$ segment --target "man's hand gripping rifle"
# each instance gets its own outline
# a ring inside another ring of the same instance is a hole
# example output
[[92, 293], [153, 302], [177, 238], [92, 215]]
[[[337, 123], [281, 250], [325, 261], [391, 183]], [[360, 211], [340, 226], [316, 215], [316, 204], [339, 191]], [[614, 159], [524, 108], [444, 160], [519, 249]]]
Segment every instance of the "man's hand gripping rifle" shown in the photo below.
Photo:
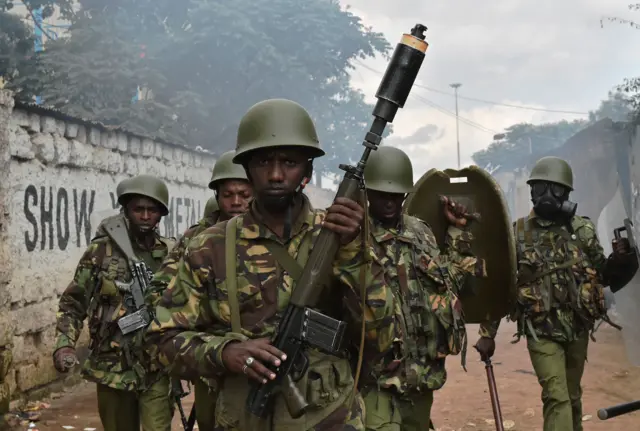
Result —
[[[330, 354], [336, 354], [343, 350], [342, 342], [346, 324], [314, 310], [329, 276], [339, 245], [338, 235], [322, 227], [312, 252], [292, 294], [290, 302], [283, 316], [272, 344], [287, 355], [279, 367], [269, 366], [277, 377], [264, 384], [252, 383], [247, 400], [247, 408], [250, 414], [263, 419], [268, 417], [272, 411], [273, 398], [277, 391], [281, 391], [292, 419], [302, 417], [309, 405], [294, 383], [305, 374], [308, 366], [307, 347], [315, 348]], [[376, 94], [378, 100], [373, 112], [374, 121], [363, 142], [365, 149], [357, 166], [339, 165], [345, 174], [335, 197], [346, 197], [357, 201], [363, 185], [363, 173], [371, 151], [380, 145], [386, 124], [392, 122], [398, 109], [404, 106], [422, 64], [428, 46], [424, 33], [428, 28], [417, 23], [410, 34], [404, 34], [395, 50]]]

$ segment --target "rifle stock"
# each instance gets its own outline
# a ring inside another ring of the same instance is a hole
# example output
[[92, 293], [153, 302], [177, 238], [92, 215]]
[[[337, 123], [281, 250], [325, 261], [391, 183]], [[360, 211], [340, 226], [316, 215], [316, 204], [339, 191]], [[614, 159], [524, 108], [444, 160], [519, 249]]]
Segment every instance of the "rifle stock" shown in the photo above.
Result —
[[[277, 378], [262, 384], [252, 382], [246, 404], [249, 414], [255, 418], [265, 419], [271, 414], [274, 395], [281, 390], [292, 418], [302, 417], [309, 405], [294, 383], [306, 373], [308, 361], [305, 351], [308, 347], [313, 347], [330, 354], [336, 354], [340, 351], [346, 324], [313, 310], [322, 294], [339, 246], [338, 236], [326, 228], [322, 228], [280, 323], [272, 344], [287, 355], [287, 359], [279, 367], [269, 366]], [[422, 64], [428, 44], [424, 39], [425, 26], [417, 23], [410, 34], [404, 34], [400, 43], [398, 43], [376, 94], [378, 100], [373, 112], [374, 121], [362, 144], [365, 148], [362, 157], [356, 166], [340, 165], [345, 174], [335, 197], [344, 197], [357, 200], [363, 185], [363, 173], [371, 151], [380, 145], [386, 125], [392, 122], [398, 109], [404, 106]], [[315, 322], [316, 331], [307, 330]]]

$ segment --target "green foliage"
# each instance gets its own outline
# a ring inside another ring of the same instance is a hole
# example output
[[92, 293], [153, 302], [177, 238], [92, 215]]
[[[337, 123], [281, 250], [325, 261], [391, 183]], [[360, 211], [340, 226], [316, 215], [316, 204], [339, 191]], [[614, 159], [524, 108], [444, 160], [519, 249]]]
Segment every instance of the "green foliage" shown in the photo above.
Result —
[[33, 55], [34, 39], [31, 29], [17, 16], [9, 13], [0, 11], [0, 77], [8, 81], [19, 73], [19, 70], [29, 67], [29, 61]]
[[[74, 15], [68, 36], [60, 40], [48, 42], [37, 63], [38, 71], [35, 84], [32, 75], [14, 83], [20, 97], [28, 98], [35, 94], [41, 95], [46, 103], [71, 114], [118, 125], [220, 153], [234, 147], [236, 130], [241, 117], [251, 105], [267, 98], [289, 98], [304, 105], [316, 120], [323, 146], [329, 155], [318, 162], [316, 169], [323, 173], [336, 172], [338, 163], [354, 157], [371, 118], [372, 106], [364, 102], [364, 96], [349, 86], [349, 72], [353, 60], [388, 54], [391, 47], [382, 35], [364, 26], [359, 17], [341, 8], [338, 0], [237, 0], [226, 2], [203, 0], [80, 0], [81, 9]], [[141, 103], [130, 104], [131, 99], [138, 86], [153, 96]]]
[[[617, 90], [626, 94], [627, 100], [632, 108], [631, 121], [635, 124], [640, 124], [640, 75], [639, 77], [629, 78], [625, 79], [623, 83], [617, 87]], [[606, 18], [607, 21], [627, 25], [634, 29], [640, 29], [640, 24], [638, 21], [625, 18], [613, 17], [611, 18]], [[632, 11], [640, 11], [640, 3], [628, 4], [628, 8]]]
[[7, 11], [11, 11], [17, 2], [18, 3], [23, 4], [31, 14], [32, 12], [42, 7], [42, 15], [45, 19], [53, 15], [55, 9], [58, 8], [63, 18], [68, 19], [72, 19], [74, 15], [73, 10], [73, 0], [19, 0], [21, 1], [13, 0], [0, 0], [0, 12]]
[[632, 104], [626, 96], [619, 92], [610, 92], [607, 99], [603, 100], [595, 111], [590, 111], [588, 120], [576, 120], [569, 122], [565, 120], [559, 122], [537, 125], [522, 123], [511, 126], [505, 130], [504, 136], [490, 144], [488, 148], [477, 152], [472, 155], [474, 162], [481, 167], [490, 167], [497, 170], [504, 170], [508, 171], [525, 166], [529, 160], [541, 157], [564, 144], [573, 135], [589, 125], [604, 118], [609, 118], [615, 121], [627, 121], [632, 111]]
[[473, 161], [480, 167], [491, 167], [495, 169], [509, 171], [524, 166], [530, 157], [542, 156], [549, 151], [561, 146], [564, 142], [588, 124], [583, 120], [577, 120], [570, 122], [564, 120], [559, 122], [537, 125], [522, 123], [511, 126], [506, 129], [504, 138], [493, 142], [485, 149], [472, 154]]

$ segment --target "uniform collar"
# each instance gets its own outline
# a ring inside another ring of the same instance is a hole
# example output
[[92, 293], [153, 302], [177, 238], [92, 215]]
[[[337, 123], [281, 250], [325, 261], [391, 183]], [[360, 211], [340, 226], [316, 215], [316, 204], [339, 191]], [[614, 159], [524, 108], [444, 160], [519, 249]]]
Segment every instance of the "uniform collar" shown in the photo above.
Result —
[[403, 241], [410, 241], [413, 237], [412, 232], [408, 232], [406, 228], [407, 223], [405, 214], [402, 214], [399, 222], [397, 226], [392, 228], [386, 228], [376, 219], [372, 216], [370, 216], [372, 229], [372, 235], [377, 243], [382, 243], [396, 238]]
[[533, 221], [539, 226], [544, 228], [548, 228], [552, 226], [562, 226], [563, 224], [564, 223], [549, 220], [541, 217], [535, 213], [536, 212], [532, 209], [529, 214], [529, 219]]
[[[261, 214], [255, 200], [253, 200], [247, 213], [239, 217], [242, 228], [239, 233], [239, 238], [250, 239], [255, 239], [262, 238], [274, 240], [279, 242], [283, 241], [265, 225]], [[294, 220], [291, 230], [291, 237], [297, 236], [301, 232], [314, 224], [314, 210], [306, 194], [300, 193], [299, 198], [303, 201], [302, 209], [296, 220]]]
[[201, 219], [199, 224], [207, 226], [211, 226], [216, 224], [220, 217], [220, 210], [217, 210], [212, 213], [211, 214], [206, 216]]
[[161, 240], [160, 236], [156, 230], [154, 233], [154, 243], [152, 247], [148, 249], [142, 244], [138, 241], [136, 237], [131, 237], [134, 248], [142, 252], [154, 252], [159, 250], [163, 250], [167, 248], [166, 244]]

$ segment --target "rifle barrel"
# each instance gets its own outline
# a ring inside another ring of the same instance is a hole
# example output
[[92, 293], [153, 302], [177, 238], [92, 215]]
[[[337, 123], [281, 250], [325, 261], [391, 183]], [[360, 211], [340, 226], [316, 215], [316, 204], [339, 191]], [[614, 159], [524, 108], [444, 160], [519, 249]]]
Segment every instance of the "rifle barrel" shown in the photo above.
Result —
[[621, 404], [605, 408], [599, 409], [597, 413], [599, 419], [604, 420], [610, 419], [618, 416], [630, 413], [636, 411], [640, 410], [640, 400], [639, 400]]

